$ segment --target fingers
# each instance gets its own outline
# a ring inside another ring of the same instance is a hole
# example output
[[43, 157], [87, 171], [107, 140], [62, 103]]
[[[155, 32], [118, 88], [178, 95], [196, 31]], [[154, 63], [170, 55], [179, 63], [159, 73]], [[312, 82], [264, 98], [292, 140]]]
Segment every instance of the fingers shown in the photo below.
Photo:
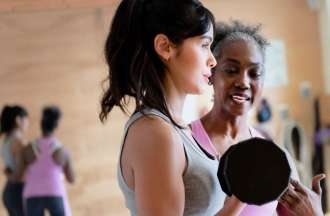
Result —
[[325, 174], [320, 174], [315, 176], [314, 175], [312, 182], [312, 190], [319, 195], [323, 194], [322, 193], [322, 190], [320, 185], [320, 181], [324, 179], [326, 177]]
[[246, 204], [241, 202], [239, 199], [234, 196], [230, 196], [232, 197], [227, 197], [223, 207], [221, 210], [224, 216], [225, 215], [239, 215], [241, 211], [245, 208]]
[[308, 189], [298, 181], [296, 180], [290, 179], [290, 183], [294, 188], [295, 191], [303, 195], [307, 195], [307, 192], [306, 191], [310, 189]]
[[282, 195], [279, 201], [279, 202], [287, 208], [292, 209], [294, 209], [297, 204], [298, 204], [300, 200], [298, 195], [297, 192], [293, 191], [295, 190], [289, 187], [286, 192]]

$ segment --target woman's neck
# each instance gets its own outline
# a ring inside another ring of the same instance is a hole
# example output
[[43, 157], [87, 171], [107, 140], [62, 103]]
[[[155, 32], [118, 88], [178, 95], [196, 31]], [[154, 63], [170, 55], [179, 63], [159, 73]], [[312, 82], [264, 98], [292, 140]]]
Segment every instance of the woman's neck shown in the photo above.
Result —
[[53, 133], [45, 133], [45, 131], [42, 135], [42, 137], [47, 138], [49, 138], [53, 136]]
[[173, 81], [170, 79], [166, 79], [164, 84], [165, 88], [165, 92], [164, 92], [166, 103], [168, 107], [168, 109], [174, 121], [179, 124], [185, 124], [182, 118], [183, 107], [185, 99], [187, 95], [187, 94], [182, 91], [175, 86]]
[[215, 111], [213, 108], [211, 111], [204, 116], [201, 120], [205, 128], [209, 135], [228, 137], [234, 140], [236, 140], [240, 135], [241, 137], [243, 133], [244, 134], [249, 132], [249, 127], [247, 121], [247, 117], [246, 115], [238, 116], [234, 116], [229, 114], [222, 111]]
[[23, 133], [22, 132], [19, 128], [15, 128], [17, 129], [14, 129], [8, 133], [7, 132], [6, 137], [9, 137], [7, 138], [12, 137], [22, 137]]

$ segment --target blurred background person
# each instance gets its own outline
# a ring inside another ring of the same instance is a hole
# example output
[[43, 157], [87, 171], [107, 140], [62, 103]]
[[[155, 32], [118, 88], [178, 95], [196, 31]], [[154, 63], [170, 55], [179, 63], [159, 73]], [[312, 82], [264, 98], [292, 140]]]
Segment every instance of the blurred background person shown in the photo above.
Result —
[[27, 129], [29, 124], [28, 117], [28, 113], [24, 107], [17, 105], [12, 106], [5, 106], [1, 112], [0, 121], [0, 136], [3, 136], [1, 147], [1, 153], [5, 167], [4, 172], [6, 176], [7, 180], [4, 188], [3, 195], [3, 202], [10, 216], [23, 216], [23, 209], [22, 194], [24, 185], [23, 180], [23, 162], [22, 153], [24, 146], [26, 142], [24, 138]]
[[258, 130], [258, 131], [264, 138], [272, 140], [273, 139], [270, 131], [267, 124], [268, 123], [271, 121], [272, 116], [272, 112], [271, 107], [267, 99], [266, 98], [262, 98], [257, 108], [256, 119], [257, 125], [254, 126], [254, 128]]
[[68, 152], [62, 145], [55, 136], [54, 132], [58, 125], [61, 116], [61, 112], [59, 108], [55, 106], [50, 106], [43, 109], [41, 124], [42, 136], [34, 142], [29, 144], [24, 151], [24, 158], [26, 162], [26, 175], [25, 186], [23, 194], [26, 211], [27, 216], [40, 216], [45, 215], [45, 210], [48, 210], [51, 216], [66, 216], [71, 215], [66, 193], [65, 185], [63, 179], [63, 172], [68, 183], [74, 183], [75, 178], [70, 157]]

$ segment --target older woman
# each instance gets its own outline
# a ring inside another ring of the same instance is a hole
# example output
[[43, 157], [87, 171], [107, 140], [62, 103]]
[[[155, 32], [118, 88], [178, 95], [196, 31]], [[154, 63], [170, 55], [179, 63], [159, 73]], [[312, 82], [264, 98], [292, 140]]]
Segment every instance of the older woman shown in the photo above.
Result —
[[[262, 92], [264, 77], [265, 48], [268, 43], [266, 39], [259, 34], [259, 26], [247, 26], [238, 21], [227, 24], [218, 24], [215, 34], [216, 34], [213, 46], [213, 52], [218, 63], [214, 70], [209, 84], [213, 84], [214, 92], [214, 107], [205, 116], [191, 124], [193, 135], [206, 152], [218, 158], [232, 145], [240, 141], [254, 137], [262, 137], [262, 135], [248, 124], [247, 118], [249, 110], [256, 104], [260, 97]], [[282, 216], [291, 213], [294, 215], [294, 205], [298, 204], [302, 198], [294, 190], [290, 190], [281, 199], [282, 206], [276, 201], [261, 206], [247, 205], [241, 208], [240, 216], [256, 216], [273, 215], [277, 209]], [[292, 169], [292, 178], [298, 180], [298, 175], [292, 159], [288, 154], [289, 162]], [[304, 188], [295, 181], [293, 188]], [[229, 200], [233, 203], [241, 203], [234, 197]], [[295, 203], [292, 201], [293, 194], [297, 195], [294, 199]], [[307, 209], [306, 205], [300, 209]], [[228, 206], [224, 204], [224, 209]]]

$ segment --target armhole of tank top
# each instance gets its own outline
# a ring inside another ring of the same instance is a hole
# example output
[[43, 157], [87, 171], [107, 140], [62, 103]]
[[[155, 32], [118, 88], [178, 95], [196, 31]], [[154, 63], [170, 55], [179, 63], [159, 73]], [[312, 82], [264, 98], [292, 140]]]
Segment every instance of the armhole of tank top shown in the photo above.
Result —
[[[182, 135], [186, 137], [192, 145], [191, 145], [193, 149], [197, 152], [203, 157], [204, 157], [209, 160], [215, 160], [216, 158], [205, 150], [202, 146], [193, 135], [192, 129], [191, 131], [191, 137], [190, 139], [186, 133], [182, 131]], [[190, 123], [189, 127], [192, 128], [191, 124]]]
[[62, 148], [63, 145], [59, 142], [59, 141], [55, 140], [51, 143], [52, 146], [51, 147], [50, 154], [53, 156], [56, 151]]
[[31, 147], [34, 154], [36, 158], [36, 160], [39, 156], [40, 155], [39, 152], [37, 144], [38, 141], [36, 139], [35, 141], [31, 143]]
[[186, 164], [185, 168], [184, 168], [182, 176], [185, 176], [188, 170], [189, 164], [190, 166], [190, 161], [188, 157], [186, 149], [183, 143], [182, 143], [184, 151], [185, 156]]
[[118, 160], [119, 166], [120, 178], [121, 178], [124, 184], [128, 189], [133, 190], [133, 189], [129, 187], [125, 178], [124, 175], [122, 163], [122, 157], [123, 151], [125, 144], [126, 139], [130, 125], [127, 128], [125, 127], [124, 135], [122, 141], [120, 150], [119, 155], [119, 162]]
[[[193, 126], [192, 124], [200, 124], [200, 128], [206, 136], [208, 136], [207, 132], [206, 132], [204, 127], [201, 122], [201, 120], [197, 120], [193, 122], [190, 124], [190, 126], [192, 133], [192, 137], [196, 143], [197, 145], [200, 149], [207, 157], [207, 158], [211, 160], [215, 160], [217, 158], [214, 156], [205, 149], [201, 143], [197, 140], [193, 134], [193, 133], [192, 129], [193, 130], [192, 126]], [[213, 145], [213, 143], [211, 143], [212, 147], [213, 147], [215, 152], [216, 152], [216, 150]], [[210, 142], [211, 142], [210, 138], [208, 137], [207, 137]]]
[[125, 144], [126, 139], [128, 134], [128, 132], [130, 128], [135, 122], [137, 120], [141, 117], [141, 115], [143, 114], [135, 112], [130, 118], [126, 124], [124, 130], [124, 132], [121, 144], [119, 155], [119, 162], [118, 160], [119, 168], [119, 174], [120, 178], [123, 182], [126, 188], [131, 191], [134, 191], [134, 189], [133, 189], [127, 184], [127, 180], [125, 178], [123, 170], [122, 161], [122, 157]]
[[198, 142], [194, 136], [192, 136], [197, 145], [200, 149], [206, 156], [207, 157], [211, 160], [215, 160], [216, 158], [208, 152], [207, 151], [207, 150], [203, 148], [201, 144]]
[[[120, 177], [123, 181], [125, 185], [128, 189], [133, 191], [133, 190], [127, 183], [126, 179], [125, 179], [122, 167], [122, 155], [129, 129], [132, 125], [137, 120], [142, 116], [145, 115], [149, 116], [152, 115], [157, 117], [160, 118], [166, 122], [171, 123], [166, 120], [162, 115], [155, 112], [144, 113], [146, 114], [141, 113], [139, 114], [137, 113], [133, 114], [131, 122], [130, 119], [128, 123], [125, 127], [124, 134], [122, 141], [119, 158], [119, 167]], [[189, 160], [186, 149], [183, 143], [182, 143], [184, 151], [186, 162], [186, 166], [184, 170], [182, 175], [184, 176], [188, 170]], [[174, 130], [178, 133], [177, 129], [178, 128], [174, 127]], [[137, 115], [135, 118], [134, 115]]]

